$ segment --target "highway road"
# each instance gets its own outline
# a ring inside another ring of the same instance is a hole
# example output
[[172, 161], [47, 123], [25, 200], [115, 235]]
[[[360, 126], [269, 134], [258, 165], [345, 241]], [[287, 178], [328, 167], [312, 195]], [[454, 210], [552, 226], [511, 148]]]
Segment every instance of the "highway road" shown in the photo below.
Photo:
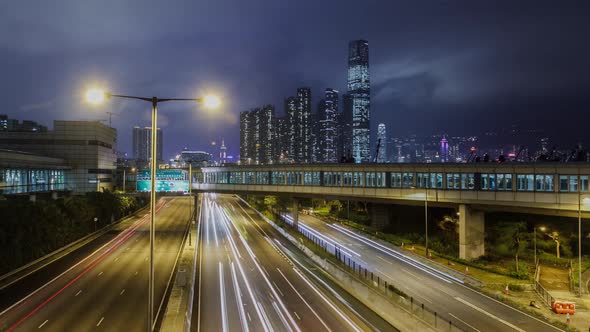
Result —
[[192, 327], [198, 331], [369, 331], [373, 330], [396, 331], [394, 328], [343, 290], [330, 282], [309, 259], [250, 208], [238, 199], [229, 195], [204, 194], [201, 211], [199, 245], [199, 265], [200, 277], [195, 298]]
[[[106, 235], [110, 240], [105, 243], [102, 239], [97, 241], [101, 246], [75, 262], [65, 271], [31, 293], [22, 283], [11, 286], [26, 290], [22, 295], [22, 299], [0, 313], [0, 331], [88, 331], [93, 330], [116, 331], [145, 331], [147, 327], [147, 297], [149, 259], [149, 213], [130, 224], [122, 224]], [[159, 307], [165, 293], [185, 232], [189, 218], [189, 199], [184, 197], [160, 199], [157, 209], [155, 243], [155, 303]]]
[[[332, 224], [324, 222], [312, 216], [300, 214], [299, 219], [299, 230], [305, 234], [322, 239], [327, 245], [328, 251], [334, 253], [337, 249], [347, 260], [352, 260], [383, 278], [414, 298], [417, 303], [421, 303], [437, 312], [441, 316], [467, 331], [558, 331], [559, 329], [520, 311], [514, 309], [476, 291], [463, 284], [463, 281], [445, 273], [425, 265], [400, 251], [399, 248], [385, 242], [370, 239], [336, 223]], [[284, 214], [285, 221], [292, 224], [292, 217]]]

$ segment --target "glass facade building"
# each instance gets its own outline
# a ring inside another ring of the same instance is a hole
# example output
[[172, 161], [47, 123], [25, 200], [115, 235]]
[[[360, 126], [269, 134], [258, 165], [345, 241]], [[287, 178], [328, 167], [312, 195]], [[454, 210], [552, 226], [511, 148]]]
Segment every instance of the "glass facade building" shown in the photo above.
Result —
[[369, 67], [369, 55], [368, 42], [364, 40], [354, 40], [349, 43], [348, 72], [348, 93], [352, 98], [352, 155], [357, 163], [370, 162], [370, 90]]
[[381, 123], [378, 126], [377, 138], [378, 140], [379, 148], [378, 152], [377, 161], [379, 163], [384, 163], [388, 161], [387, 158], [387, 141], [386, 128], [385, 124]]
[[4, 168], [0, 167], [0, 194], [15, 194], [64, 190], [68, 189], [66, 181], [66, 170], [60, 169], [36, 169], [14, 168]]

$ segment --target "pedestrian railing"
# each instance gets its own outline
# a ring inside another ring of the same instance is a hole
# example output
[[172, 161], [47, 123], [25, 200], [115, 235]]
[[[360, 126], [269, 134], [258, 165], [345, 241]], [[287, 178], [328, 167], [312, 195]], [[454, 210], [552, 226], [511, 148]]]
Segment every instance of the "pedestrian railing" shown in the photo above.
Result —
[[551, 307], [553, 302], [555, 302], [555, 298], [540, 284], [539, 279], [541, 267], [538, 260], [537, 260], [536, 264], [535, 277], [534, 284], [535, 290], [545, 303]]

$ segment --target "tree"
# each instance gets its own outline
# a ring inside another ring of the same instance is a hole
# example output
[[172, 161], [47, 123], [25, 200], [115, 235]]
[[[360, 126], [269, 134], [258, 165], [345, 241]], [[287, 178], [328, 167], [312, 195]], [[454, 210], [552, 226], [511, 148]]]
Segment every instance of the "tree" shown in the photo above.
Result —
[[519, 273], [519, 265], [518, 256], [522, 248], [523, 241], [521, 239], [521, 229], [518, 227], [516, 227], [512, 236], [512, 247], [515, 256], [516, 272]]

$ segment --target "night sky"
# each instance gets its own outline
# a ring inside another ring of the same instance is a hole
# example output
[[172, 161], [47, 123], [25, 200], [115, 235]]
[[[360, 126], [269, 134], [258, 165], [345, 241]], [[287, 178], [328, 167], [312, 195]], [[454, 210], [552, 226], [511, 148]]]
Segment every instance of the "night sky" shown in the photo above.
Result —
[[131, 126], [150, 124], [149, 103], [113, 99], [100, 108], [82, 103], [84, 88], [98, 85], [114, 93], [164, 97], [198, 97], [213, 91], [224, 98], [224, 107], [215, 114], [189, 103], [165, 103], [160, 106], [160, 124], [164, 131], [164, 154], [167, 159], [185, 146], [213, 151], [210, 144], [225, 137], [231, 155], [239, 152], [239, 112], [270, 103], [282, 114], [282, 99], [301, 86], [311, 86], [314, 109], [327, 86], [344, 92], [346, 87], [348, 40], [363, 38], [369, 41], [373, 129], [380, 122], [387, 123], [389, 135], [444, 133], [455, 135], [476, 134], [516, 123], [523, 127], [543, 130], [557, 142], [590, 142], [590, 1], [370, 1], [271, 0], [159, 1], [148, 0], [46, 1], [2, 1], [0, 5], [0, 89], [3, 105], [0, 111], [13, 118], [35, 120], [51, 126], [53, 119], [80, 120], [108, 119], [107, 111], [113, 111], [113, 125], [119, 132], [118, 149], [131, 153]]

